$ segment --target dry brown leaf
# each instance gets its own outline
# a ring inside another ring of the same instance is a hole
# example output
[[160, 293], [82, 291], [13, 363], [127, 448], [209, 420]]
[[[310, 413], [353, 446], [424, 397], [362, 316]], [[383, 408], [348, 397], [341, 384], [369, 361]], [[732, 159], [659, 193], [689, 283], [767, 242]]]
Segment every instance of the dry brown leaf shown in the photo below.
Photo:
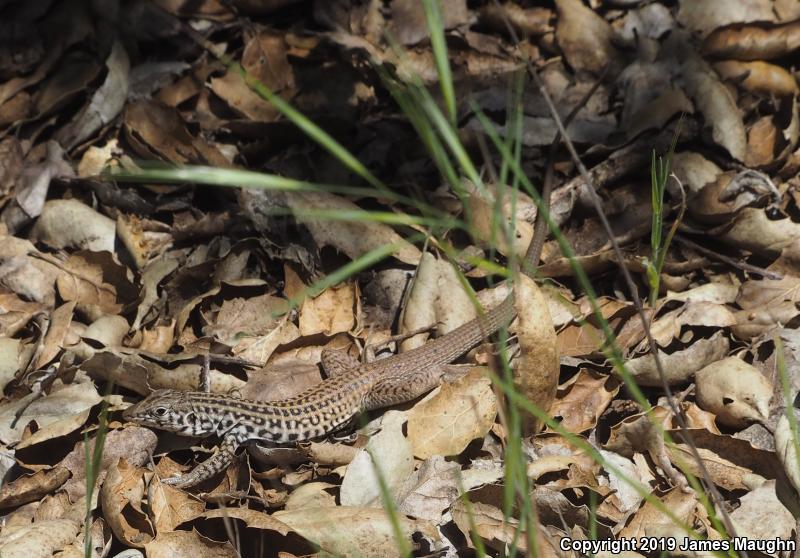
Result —
[[[545, 410], [549, 408], [555, 399], [560, 369], [560, 363], [555, 332], [550, 316], [547, 302], [535, 282], [525, 275], [520, 275], [515, 284], [515, 307], [517, 311], [517, 323], [516, 330], [520, 346], [520, 354], [514, 372], [514, 381], [521, 394], [529, 401], [540, 409]], [[542, 425], [539, 421], [531, 418], [525, 429], [529, 434], [541, 429]]]
[[306, 336], [321, 333], [327, 336], [332, 336], [338, 333], [345, 333], [354, 329], [355, 325], [354, 314], [357, 310], [358, 290], [356, 285], [352, 283], [347, 283], [328, 288], [315, 298], [306, 298], [302, 303], [299, 314], [299, 329], [301, 335]]
[[613, 31], [610, 25], [593, 10], [584, 5], [580, 0], [556, 0], [555, 4], [558, 12], [556, 28], [556, 39], [568, 62], [576, 70], [584, 70], [596, 74], [603, 72], [609, 65], [614, 66], [619, 64], [619, 55], [612, 42]]
[[452, 383], [445, 383], [436, 391], [408, 411], [408, 437], [411, 443], [416, 457], [426, 459], [434, 455], [457, 455], [474, 439], [483, 437], [491, 427], [497, 412], [497, 401], [489, 379], [481, 367], [475, 367], [462, 377]]
[[[457, 463], [447, 461], [441, 456], [434, 456], [421, 463], [417, 471], [407, 479], [401, 491], [403, 495], [398, 504], [398, 511], [417, 518], [427, 520], [440, 525], [442, 515], [459, 496], [459, 485], [458, 481], [460, 468]], [[466, 490], [470, 489], [468, 485], [464, 484]]]
[[[504, 195], [499, 206], [506, 223], [502, 223], [507, 228], [501, 229], [495, 224], [498, 210], [498, 203], [495, 199], [485, 199], [477, 189], [472, 186], [469, 190], [471, 194], [468, 199], [469, 211], [465, 214], [471, 220], [468, 224], [475, 237], [492, 247], [502, 254], [507, 255], [512, 251], [520, 257], [523, 256], [533, 236], [533, 226], [526, 220], [518, 218], [512, 219], [511, 210], [515, 209], [519, 211], [519, 204], [523, 201], [516, 198], [512, 199], [508, 192], [498, 189], [495, 196]], [[513, 224], [514, 236], [510, 240], [502, 234], [497, 234], [499, 230], [511, 230]]]
[[311, 482], [301, 485], [292, 491], [285, 503], [284, 509], [288, 511], [297, 510], [301, 510], [306, 508], [335, 507], [337, 504], [335, 496], [332, 493], [337, 487], [331, 484], [322, 482]]
[[[645, 501], [643, 505], [619, 533], [618, 537], [635, 538], [655, 535], [653, 530], [659, 526], [672, 524], [673, 520], [649, 502]], [[653, 495], [679, 519], [691, 526], [695, 508], [698, 504], [696, 496], [692, 493], [687, 493], [675, 487], [664, 495]]]
[[775, 157], [776, 147], [778, 140], [778, 131], [769, 116], [764, 116], [759, 119], [748, 129], [747, 152], [744, 162], [746, 166], [753, 168], [765, 167], [773, 162]]
[[781, 57], [800, 47], [800, 20], [781, 24], [757, 23], [734, 25], [716, 30], [705, 39], [702, 50], [704, 55], [720, 58], [728, 58], [740, 60], [769, 60]]
[[[437, 260], [431, 253], [425, 252], [422, 256], [408, 294], [407, 300], [401, 312], [399, 333], [406, 333], [437, 324], [436, 313], [437, 306], [435, 301], [439, 292], [440, 267]], [[411, 350], [424, 344], [430, 335], [426, 331], [400, 341], [400, 347], [402, 351]], [[463, 291], [459, 284], [459, 290]]]
[[[525, 532], [517, 534], [519, 527], [518, 521], [512, 517], [507, 522], [498, 507], [474, 501], [468, 508], [459, 500], [453, 507], [452, 511], [454, 520], [466, 539], [469, 545], [473, 547], [471, 536], [479, 536], [488, 547], [498, 552], [503, 552], [512, 541], [517, 541], [517, 548], [524, 551], [527, 547], [528, 536]], [[554, 558], [561, 555], [561, 551], [557, 550], [559, 537], [550, 535], [544, 527], [537, 526], [537, 556], [544, 558]]]
[[725, 148], [731, 156], [740, 161], [744, 160], [747, 146], [746, 135], [741, 113], [734, 98], [726, 86], [720, 82], [718, 77], [711, 67], [696, 54], [690, 54], [686, 61], [682, 64], [682, 70], [686, 85], [687, 92], [694, 101], [698, 110], [704, 117], [706, 126], [710, 126], [714, 142]]
[[64, 347], [64, 341], [68, 334], [76, 304], [74, 301], [65, 303], [54, 310], [51, 315], [50, 323], [44, 338], [42, 349], [38, 356], [36, 364], [36, 368], [42, 368], [52, 361]]
[[[775, 429], [774, 437], [775, 441], [775, 452], [783, 466], [787, 476], [797, 492], [800, 493], [800, 459], [798, 455], [795, 437], [791, 427], [791, 422], [786, 414], [787, 410], [780, 418]], [[794, 412], [793, 408], [790, 412]]]
[[[100, 492], [100, 501], [105, 519], [117, 538], [127, 545], [138, 548], [142, 548], [154, 538], [156, 530], [149, 518], [142, 510], [142, 501], [144, 494], [145, 485], [143, 477], [146, 471], [144, 468], [131, 467], [124, 458], [110, 464], [106, 478], [102, 485]], [[160, 531], [165, 532], [171, 529], [175, 526]]]
[[[83, 381], [64, 386], [43, 397], [28, 399], [24, 407], [19, 407], [18, 402], [6, 402], [0, 406], [0, 439], [5, 443], [20, 442], [17, 447], [25, 447], [72, 432], [83, 425], [89, 415], [90, 410], [102, 400], [91, 382], [87, 382]], [[32, 420], [37, 425], [34, 433], [19, 442], [26, 428]], [[25, 397], [18, 401], [26, 401]]]
[[[421, 9], [415, 0], [392, 0], [390, 4], [392, 17], [389, 32], [403, 45], [412, 45], [429, 37], [429, 31], [425, 11]], [[467, 8], [466, 0], [453, 0], [441, 5], [441, 13], [443, 28], [448, 29], [467, 24], [470, 19], [470, 13]]]
[[[739, 507], [730, 513], [730, 518], [738, 537], [744, 537], [753, 541], [792, 540], [796, 524], [793, 515], [781, 501], [776, 491], [776, 481], [768, 480], [753, 490], [741, 497]], [[772, 556], [779, 556], [778, 552], [768, 553]], [[765, 521], [768, 516], [769, 520]]]
[[375, 249], [383, 248], [387, 245], [394, 245], [398, 248], [393, 255], [400, 261], [410, 264], [417, 264], [421, 256], [421, 252], [386, 225], [368, 220], [355, 220], [351, 221], [326, 219], [303, 214], [303, 210], [314, 211], [320, 210], [328, 212], [343, 212], [362, 211], [357, 205], [340, 196], [321, 192], [290, 192], [288, 204], [295, 209], [297, 219], [308, 228], [319, 248], [329, 245], [336, 248], [354, 260]]
[[567, 382], [559, 387], [560, 396], [550, 405], [548, 414], [560, 421], [560, 426], [573, 433], [579, 433], [592, 428], [596, 425], [599, 418], [619, 391], [620, 385], [619, 381], [611, 377], [595, 373], [586, 369], [582, 369]]
[[525, 8], [517, 4], [510, 2], [499, 5], [492, 2], [480, 7], [479, 12], [481, 22], [503, 33], [506, 33], [505, 18], [507, 18], [518, 33], [525, 37], [539, 36], [552, 31], [552, 26], [550, 22], [553, 16], [553, 12], [547, 8], [537, 7]]
[[[755, 448], [748, 441], [700, 429], [691, 431], [690, 434], [713, 483], [727, 490], [750, 490], [753, 477], [776, 478], [782, 473], [781, 465], [774, 452]], [[667, 447], [672, 463], [678, 463], [696, 477], [702, 474], [688, 445], [683, 441], [679, 430], [669, 430], [669, 434], [676, 443]]]
[[729, 357], [711, 364], [696, 373], [696, 395], [698, 404], [705, 410], [715, 413], [721, 423], [734, 427], [746, 427], [750, 422], [767, 420], [769, 413], [769, 403], [772, 397], [772, 384], [754, 367], [735, 357]]
[[19, 558], [48, 557], [62, 550], [73, 541], [80, 531], [82, 526], [80, 521], [69, 519], [57, 519], [41, 520], [25, 525], [4, 528], [0, 536], [0, 554], [5, 558]]
[[745, 90], [762, 95], [774, 95], [778, 96], [793, 95], [798, 92], [798, 87], [791, 73], [779, 66], [761, 61], [746, 62], [737, 60], [726, 60], [713, 63], [713, 67], [723, 79], [732, 80]]
[[[107, 468], [121, 458], [125, 459], [131, 467], [141, 467], [149, 463], [152, 453], [156, 446], [157, 438], [152, 430], [137, 426], [130, 426], [124, 429], [108, 431], [105, 441], [100, 469], [96, 471], [97, 477], [96, 487], [100, 486], [106, 475]], [[72, 478], [64, 485], [64, 489], [69, 496], [71, 501], [75, 502], [86, 494], [86, 452], [85, 442], [81, 440], [60, 464], [72, 471]], [[95, 439], [91, 438], [89, 444], [89, 453], [93, 451]]]
[[[199, 517], [204, 511], [205, 507], [204, 503], [185, 491], [179, 490], [159, 482], [150, 482], [148, 486], [147, 499], [147, 504], [157, 533], [171, 531], [181, 524]], [[132, 505], [140, 511], [139, 502], [130, 501]]]
[[114, 243], [116, 235], [116, 226], [114, 221], [75, 199], [65, 200], [54, 199], [46, 202], [39, 218], [32, 232], [32, 238], [55, 248], [72, 248], [83, 249], [97, 252], [102, 251], [114, 252]]
[[148, 558], [195, 558], [199, 556], [213, 558], [236, 558], [238, 554], [230, 542], [217, 542], [207, 538], [194, 531], [172, 531], [158, 534], [156, 538], [145, 545], [145, 551]]
[[739, 248], [752, 251], [757, 254], [767, 256], [775, 256], [783, 249], [791, 245], [795, 240], [800, 239], [800, 224], [793, 222], [791, 218], [785, 218], [778, 220], [771, 220], [763, 209], [752, 207], [745, 207], [738, 212], [729, 226], [725, 226], [724, 230], [719, 235], [721, 239]]
[[[388, 558], [401, 555], [394, 537], [394, 530], [389, 516], [383, 509], [338, 506], [333, 508], [327, 507], [275, 512], [272, 517], [284, 523], [302, 536], [318, 545], [327, 552], [342, 555], [356, 555], [365, 557]], [[426, 521], [410, 519], [399, 515], [398, 520], [401, 535], [408, 542], [418, 533], [433, 541], [438, 541], [439, 537], [433, 525]]]
[[774, 15], [772, 11], [772, 3], [765, 0], [750, 0], [746, 1], [732, 0], [681, 0], [677, 18], [679, 22], [693, 31], [697, 31], [702, 35], [706, 35], [711, 31], [728, 24], [752, 21], [774, 21]]
[[737, 323], [731, 327], [732, 333], [737, 337], [744, 340], [751, 340], [764, 335], [764, 333], [788, 323], [800, 314], [800, 310], [794, 302], [790, 301], [777, 302], [768, 306], [743, 310], [735, 313]]
[[65, 483], [70, 475], [70, 471], [63, 467], [55, 467], [54, 469], [37, 472], [31, 475], [24, 475], [10, 482], [4, 483], [0, 488], [0, 505], [1, 509], [16, 507], [39, 500]]
[[[689, 344], [686, 348], [670, 353], [666, 353], [660, 349], [658, 351], [667, 384], [672, 386], [688, 382], [692, 375], [707, 365], [717, 361], [727, 354], [729, 347], [729, 341], [721, 332], [717, 332], [709, 339], [698, 339]], [[647, 386], [663, 386], [662, 380], [656, 367], [655, 360], [651, 353], [641, 357], [635, 358], [626, 362], [626, 367], [638, 385]]]
[[408, 419], [404, 412], [396, 411], [387, 411], [380, 420], [380, 432], [371, 436], [366, 446], [358, 452], [352, 462], [348, 465], [340, 489], [340, 502], [342, 506], [367, 507], [380, 507], [382, 499], [382, 484], [396, 502], [405, 483], [414, 470], [414, 462], [411, 444], [402, 431]]

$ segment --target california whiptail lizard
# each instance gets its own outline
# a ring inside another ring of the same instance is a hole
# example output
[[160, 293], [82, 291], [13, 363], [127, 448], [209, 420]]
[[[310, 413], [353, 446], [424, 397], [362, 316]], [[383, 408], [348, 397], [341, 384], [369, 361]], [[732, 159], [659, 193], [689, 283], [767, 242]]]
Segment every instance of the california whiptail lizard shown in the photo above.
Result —
[[[336, 431], [362, 412], [412, 400], [438, 386], [443, 372], [442, 366], [451, 362], [512, 321], [515, 315], [513, 289], [500, 304], [446, 334], [410, 351], [366, 364], [351, 363], [337, 353], [328, 353], [328, 363], [323, 357], [323, 366], [330, 377], [295, 397], [265, 402], [241, 399], [233, 396], [196, 391], [158, 390], [124, 411], [123, 416], [126, 420], [187, 436], [201, 437], [216, 434], [221, 438], [220, 450], [186, 475], [164, 479], [165, 483], [180, 487], [191, 487], [224, 470], [234, 460], [236, 448], [248, 442], [259, 441], [282, 444], [315, 439]], [[522, 263], [522, 269], [528, 272], [537, 266], [547, 229], [541, 214], [549, 211], [549, 200], [552, 187], [552, 164], [553, 150], [548, 164], [542, 195], [543, 205], [538, 215], [534, 234]]]
[[241, 399], [233, 396], [196, 391], [156, 390], [142, 401], [125, 410], [123, 416], [126, 420], [188, 436], [205, 436], [216, 434], [222, 439], [218, 452], [185, 475], [163, 480], [168, 484], [180, 487], [193, 486], [224, 470], [233, 461], [237, 447], [249, 441], [262, 441], [283, 444], [319, 438], [337, 430], [363, 411], [385, 407], [412, 400], [437, 386], [442, 375], [441, 366], [449, 363], [510, 322], [515, 317], [512, 292], [504, 301], [481, 316], [418, 348], [384, 359], [348, 368], [333, 363], [330, 359], [325, 368], [332, 376], [297, 396], [281, 400], [263, 402]]

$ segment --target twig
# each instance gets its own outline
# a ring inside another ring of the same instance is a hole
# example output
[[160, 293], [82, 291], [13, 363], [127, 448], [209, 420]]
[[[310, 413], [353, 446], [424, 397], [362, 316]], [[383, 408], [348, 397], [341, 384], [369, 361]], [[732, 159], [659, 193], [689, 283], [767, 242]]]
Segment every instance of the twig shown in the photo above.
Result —
[[773, 272], [761, 267], [753, 265], [719, 253], [704, 247], [682, 236], [676, 235], [674, 240], [700, 253], [728, 264], [732, 266], [747, 272], [759, 275], [768, 279], [778, 280], [783, 279], [783, 275]]

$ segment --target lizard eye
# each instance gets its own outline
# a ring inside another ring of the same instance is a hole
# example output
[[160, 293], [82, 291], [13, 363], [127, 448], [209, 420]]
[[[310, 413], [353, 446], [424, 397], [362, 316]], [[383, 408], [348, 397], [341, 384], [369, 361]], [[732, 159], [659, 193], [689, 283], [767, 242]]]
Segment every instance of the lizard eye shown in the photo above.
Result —
[[160, 417], [164, 417], [167, 413], [167, 408], [163, 407], [156, 407], [153, 412], [156, 416]]

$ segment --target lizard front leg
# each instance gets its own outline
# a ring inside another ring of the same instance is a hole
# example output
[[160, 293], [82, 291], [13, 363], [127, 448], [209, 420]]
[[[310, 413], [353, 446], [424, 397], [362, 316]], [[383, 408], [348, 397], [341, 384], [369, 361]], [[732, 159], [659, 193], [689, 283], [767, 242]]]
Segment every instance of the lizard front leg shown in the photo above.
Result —
[[235, 457], [235, 451], [243, 441], [241, 436], [236, 433], [228, 433], [223, 438], [217, 453], [212, 456], [198, 465], [189, 474], [162, 479], [163, 483], [179, 488], [185, 488], [193, 486], [202, 482], [225, 470], [233, 461]]

